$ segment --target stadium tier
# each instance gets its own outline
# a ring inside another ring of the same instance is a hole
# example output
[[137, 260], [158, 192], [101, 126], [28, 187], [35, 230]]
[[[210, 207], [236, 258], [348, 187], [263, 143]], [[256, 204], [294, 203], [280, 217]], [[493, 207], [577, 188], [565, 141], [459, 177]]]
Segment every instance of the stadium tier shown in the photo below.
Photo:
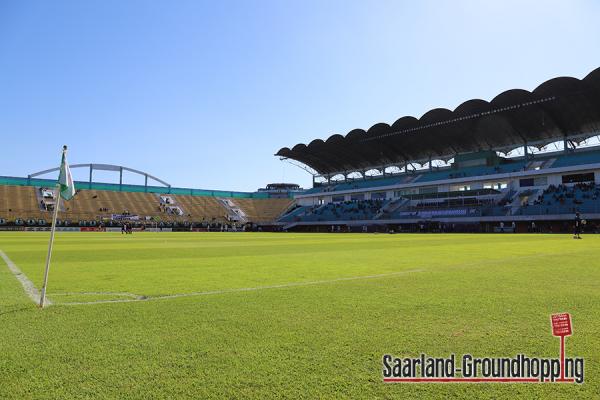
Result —
[[18, 218], [39, 219], [44, 219], [50, 213], [41, 211], [34, 189], [30, 187], [8, 186], [0, 186], [0, 219], [3, 219], [5, 223]]
[[[217, 192], [189, 189], [110, 184], [90, 182], [76, 182], [77, 193], [71, 200], [60, 203], [59, 223], [63, 226], [84, 226], [88, 227], [109, 226], [118, 226], [125, 222], [138, 226], [150, 226], [192, 228], [234, 228], [264, 226], [272, 225], [281, 214], [289, 208], [293, 201], [287, 192], [278, 191], [276, 197], [267, 192]], [[7, 227], [47, 227], [51, 222], [56, 196], [55, 181], [39, 179], [0, 177], [0, 225]]]
[[466, 226], [471, 230], [486, 231], [503, 230], [560, 229], [578, 212], [594, 226], [600, 218], [600, 67], [582, 80], [566, 77], [549, 80], [531, 92], [515, 89], [502, 93], [489, 102], [477, 99], [465, 102], [454, 110], [434, 109], [419, 118], [403, 117], [391, 125], [379, 122], [368, 130], [354, 129], [345, 136], [334, 135], [327, 139], [280, 149], [275, 155], [302, 163], [313, 175], [313, 188], [295, 195], [295, 206], [278, 220], [282, 228], [288, 230], [367, 230], [384, 228], [388, 230], [451, 230]]

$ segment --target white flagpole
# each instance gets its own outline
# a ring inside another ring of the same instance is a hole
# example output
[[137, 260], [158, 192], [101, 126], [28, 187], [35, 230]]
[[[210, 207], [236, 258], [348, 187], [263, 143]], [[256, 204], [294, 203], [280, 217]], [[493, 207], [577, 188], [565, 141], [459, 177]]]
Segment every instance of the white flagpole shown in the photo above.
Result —
[[43, 285], [41, 291], [39, 307], [44, 308], [48, 278], [51, 256], [53, 245], [57, 218], [58, 210], [60, 206], [60, 191], [61, 187], [59, 182], [56, 186], [56, 199], [55, 203], [51, 229], [51, 234], [48, 249], [44, 277]]
[[56, 200], [54, 208], [51, 230], [51, 234], [48, 249], [44, 277], [43, 285], [41, 290], [40, 303], [39, 305], [42, 309], [44, 306], [48, 279], [51, 256], [53, 245], [55, 233], [56, 223], [58, 211], [60, 204], [60, 183], [55, 187], [57, 187], [57, 191]]

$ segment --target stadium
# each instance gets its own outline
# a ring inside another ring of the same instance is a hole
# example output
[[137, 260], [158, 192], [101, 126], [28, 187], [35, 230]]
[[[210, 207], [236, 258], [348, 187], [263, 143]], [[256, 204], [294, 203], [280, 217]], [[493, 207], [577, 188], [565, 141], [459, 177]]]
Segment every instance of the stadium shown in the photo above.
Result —
[[501, 1], [228, 0], [156, 1], [5, 1], [0, 7], [0, 400], [343, 399], [600, 400], [600, 52], [600, 3], [587, 0]]
[[[276, 154], [284, 160], [292, 160], [312, 174], [313, 187], [305, 191], [295, 184], [271, 184], [255, 192], [219, 191], [171, 187], [168, 183], [145, 172], [122, 166], [89, 163], [72, 166], [89, 171], [89, 181], [75, 183], [80, 193], [60, 209], [60, 229], [107, 230], [116, 229], [126, 221], [138, 228], [187, 231], [234, 230], [379, 232], [571, 232], [574, 213], [580, 213], [589, 232], [595, 232], [600, 214], [600, 73], [600, 67], [582, 79], [561, 77], [546, 81], [532, 91], [513, 89], [499, 94], [490, 101], [476, 99], [465, 101], [453, 111], [439, 108], [427, 112], [420, 118], [405, 116], [390, 125], [380, 122], [367, 130], [354, 129], [345, 136], [333, 135], [327, 139], [280, 149]], [[25, 177], [0, 177], [3, 203], [0, 212], [0, 229], [32, 230], [48, 228], [56, 196], [54, 180], [39, 178], [59, 171], [55, 168], [32, 173]], [[111, 171], [118, 175], [118, 183], [93, 182], [94, 171]], [[143, 176], [145, 185], [126, 184], [123, 180], [124, 171]], [[161, 186], [148, 185], [149, 178]]]
[[489, 102], [479, 99], [467, 100], [454, 110], [434, 109], [417, 118], [406, 116], [391, 124], [379, 123], [366, 130], [354, 129], [345, 136], [338, 135], [279, 150], [276, 155], [298, 161], [313, 170], [313, 188], [295, 196], [297, 208], [280, 219], [288, 229], [308, 227], [327, 230], [335, 223], [334, 229], [368, 230], [382, 226], [399, 231], [460, 231], [491, 232], [498, 230], [521, 232], [566, 232], [574, 214], [579, 212], [592, 223], [590, 229], [595, 232], [594, 221], [600, 217], [599, 186], [600, 153], [599, 148], [600, 69], [595, 69], [582, 80], [567, 77], [555, 78], [541, 84], [531, 92], [517, 88], [500, 93]]
[[[0, 255], [7, 267], [0, 270], [2, 348], [0, 398], [456, 398], [597, 398], [599, 365], [598, 267], [596, 233], [600, 212], [600, 67], [582, 79], [561, 77], [544, 82], [532, 91], [510, 89], [488, 101], [468, 100], [453, 110], [435, 108], [419, 118], [403, 117], [390, 125], [384, 123], [277, 151], [275, 155], [312, 173], [313, 188], [303, 189], [296, 184], [271, 183], [253, 193], [172, 187], [166, 180], [126, 166], [92, 163], [70, 165], [90, 178], [74, 182], [75, 196], [63, 202], [56, 177], [65, 165], [18, 177], [0, 176]], [[563, 312], [572, 314], [577, 333], [568, 339], [567, 351], [574, 356], [567, 378], [496, 378], [489, 374], [417, 378], [391, 377], [390, 354], [434, 360], [454, 360], [454, 353], [491, 357], [556, 357], [558, 342], [549, 333], [549, 315]], [[40, 290], [53, 212], [57, 211], [56, 232], [48, 290]], [[583, 241], [572, 241], [576, 212], [583, 223]], [[98, 171], [112, 173], [117, 183], [99, 182], [93, 176]], [[144, 185], [126, 183], [124, 173], [141, 176]], [[132, 226], [134, 235], [123, 235], [123, 225]], [[48, 302], [41, 311], [37, 306], [41, 297]]]

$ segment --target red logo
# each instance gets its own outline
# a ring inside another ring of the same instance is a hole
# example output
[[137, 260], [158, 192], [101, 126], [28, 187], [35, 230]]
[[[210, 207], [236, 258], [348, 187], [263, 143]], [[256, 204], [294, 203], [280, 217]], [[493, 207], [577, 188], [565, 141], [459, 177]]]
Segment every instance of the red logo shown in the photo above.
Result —
[[552, 332], [553, 336], [557, 336], [560, 337], [560, 378], [556, 381], [563, 382], [568, 382], [573, 380], [565, 379], [565, 336], [569, 336], [572, 335], [572, 331], [571, 318], [569, 313], [551, 314]]
[[562, 313], [556, 314], [551, 315], [552, 328], [552, 332], [553, 336], [568, 336], [572, 335], [572, 330], [571, 319], [570, 314], [566, 313]]

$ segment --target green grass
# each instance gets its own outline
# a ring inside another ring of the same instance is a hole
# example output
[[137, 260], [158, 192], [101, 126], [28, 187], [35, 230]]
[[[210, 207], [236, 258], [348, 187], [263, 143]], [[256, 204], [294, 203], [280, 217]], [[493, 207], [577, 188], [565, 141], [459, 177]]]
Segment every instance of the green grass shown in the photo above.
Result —
[[[405, 274], [366, 279], [135, 302], [53, 306], [39, 311], [0, 259], [0, 399], [116, 398], [123, 399], [204, 398], [331, 398], [456, 398], [491, 399], [536, 398], [591, 399], [600, 397], [600, 237], [588, 236], [578, 242], [565, 235], [374, 235], [211, 233], [148, 233], [125, 236], [109, 233], [58, 233], [47, 295], [56, 303], [101, 301], [280, 285], [409, 271]], [[400, 356], [416, 356], [423, 352], [435, 356], [469, 353], [479, 356], [511, 356], [523, 352], [532, 356], [557, 357], [558, 339], [551, 336], [549, 314], [564, 311], [572, 313], [575, 334], [567, 340], [567, 355], [586, 357], [586, 382], [582, 385], [554, 384], [382, 384], [381, 356], [388, 352]], [[0, 247], [39, 288], [41, 284], [48, 233], [4, 233], [0, 233]]]

